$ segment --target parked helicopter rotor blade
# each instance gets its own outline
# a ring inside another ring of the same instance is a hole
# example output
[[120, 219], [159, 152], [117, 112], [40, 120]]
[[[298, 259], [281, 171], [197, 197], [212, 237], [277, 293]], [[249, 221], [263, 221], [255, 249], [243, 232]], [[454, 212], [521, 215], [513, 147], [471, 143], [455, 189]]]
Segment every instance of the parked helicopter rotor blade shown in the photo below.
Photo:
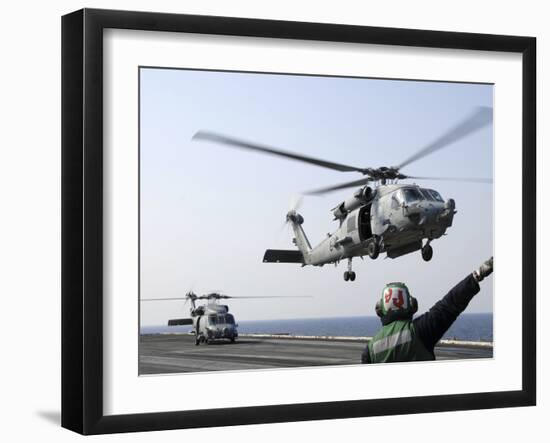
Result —
[[283, 298], [314, 298], [311, 296], [225, 296], [224, 298], [246, 299], [254, 299]]
[[262, 152], [269, 154], [288, 158], [323, 167], [339, 171], [346, 172], [354, 171], [363, 173], [363, 168], [356, 167], [327, 161], [299, 154], [270, 147], [264, 145], [256, 144], [230, 137], [206, 131], [199, 131], [193, 136], [192, 140], [197, 140], [210, 141], [234, 147]]
[[178, 301], [185, 300], [186, 302], [190, 299], [195, 299], [197, 298], [196, 294], [192, 291], [188, 291], [184, 297], [178, 297], [160, 298], [156, 298], [140, 299], [140, 301]]
[[361, 179], [349, 182], [344, 183], [337, 185], [318, 189], [305, 192], [304, 194], [309, 195], [320, 195], [338, 190], [353, 187], [364, 185], [373, 180], [369, 178], [361, 178]]
[[406, 178], [411, 179], [427, 180], [450, 181], [468, 182], [477, 183], [481, 183], [492, 184], [494, 179], [490, 178], [479, 178], [457, 177], [430, 177], [408, 176], [407, 174]]
[[428, 145], [423, 148], [397, 166], [398, 170], [436, 151], [446, 147], [474, 132], [490, 124], [492, 120], [493, 110], [489, 107], [478, 107], [474, 112], [458, 124]]
[[190, 298], [188, 297], [179, 297], [175, 298], [162, 298], [144, 299], [140, 299], [140, 301], [162, 301], [183, 300], [187, 300]]
[[265, 298], [311, 298], [311, 296], [231, 296], [223, 294], [215, 293], [205, 295], [197, 297], [200, 299], [249, 299], [260, 298], [258, 299]]

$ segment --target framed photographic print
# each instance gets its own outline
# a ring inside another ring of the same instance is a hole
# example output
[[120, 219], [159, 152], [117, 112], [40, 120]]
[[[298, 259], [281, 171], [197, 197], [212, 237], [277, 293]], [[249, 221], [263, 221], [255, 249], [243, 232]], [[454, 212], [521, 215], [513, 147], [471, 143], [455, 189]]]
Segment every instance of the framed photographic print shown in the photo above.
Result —
[[84, 9], [62, 17], [62, 199], [63, 282], [62, 301], [62, 426], [84, 434], [92, 434], [535, 405], [536, 398], [535, 275], [536, 240], [535, 79], [535, 38], [235, 18]]

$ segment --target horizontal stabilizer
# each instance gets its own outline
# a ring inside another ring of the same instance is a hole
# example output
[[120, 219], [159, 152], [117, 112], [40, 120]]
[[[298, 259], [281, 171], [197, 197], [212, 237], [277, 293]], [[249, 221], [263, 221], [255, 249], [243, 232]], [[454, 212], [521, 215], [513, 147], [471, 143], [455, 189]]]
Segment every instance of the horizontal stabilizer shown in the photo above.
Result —
[[168, 326], [190, 325], [194, 324], [193, 323], [191, 318], [187, 318], [183, 319], [170, 319], [168, 322]]
[[304, 259], [301, 251], [295, 250], [279, 250], [267, 249], [264, 255], [263, 262], [268, 263], [299, 263], [304, 264]]

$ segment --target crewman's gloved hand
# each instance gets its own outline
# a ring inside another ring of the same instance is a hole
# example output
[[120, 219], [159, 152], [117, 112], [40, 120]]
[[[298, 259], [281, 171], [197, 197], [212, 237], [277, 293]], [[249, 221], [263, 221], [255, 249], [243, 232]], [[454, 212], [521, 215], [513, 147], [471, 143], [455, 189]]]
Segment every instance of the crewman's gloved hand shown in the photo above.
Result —
[[479, 282], [483, 280], [486, 277], [490, 275], [493, 271], [493, 257], [490, 258], [490, 259], [486, 261], [476, 270], [473, 273], [474, 278]]

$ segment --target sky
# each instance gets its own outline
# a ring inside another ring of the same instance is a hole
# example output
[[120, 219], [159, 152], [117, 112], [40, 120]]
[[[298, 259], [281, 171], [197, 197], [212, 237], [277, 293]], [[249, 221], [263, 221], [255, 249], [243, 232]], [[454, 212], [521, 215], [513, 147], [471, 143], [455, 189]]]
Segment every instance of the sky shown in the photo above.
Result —
[[[457, 213], [447, 235], [433, 242], [434, 255], [430, 262], [423, 262], [419, 251], [396, 259], [354, 259], [355, 282], [345, 282], [342, 277], [348, 263], [318, 267], [262, 263], [265, 249], [293, 249], [291, 230], [283, 224], [291, 203], [300, 192], [360, 178], [358, 173], [333, 171], [316, 166], [206, 142], [191, 141], [197, 131], [204, 130], [341, 163], [366, 167], [397, 165], [469, 115], [478, 106], [493, 106], [493, 85], [354, 78], [140, 68], [140, 298], [183, 297], [189, 289], [201, 294], [216, 290], [232, 296], [298, 296], [307, 298], [232, 300], [228, 303], [237, 320], [250, 320], [374, 315], [374, 305], [387, 281], [404, 281], [419, 302], [419, 313], [429, 309], [446, 292], [493, 254], [493, 185], [483, 184], [418, 180], [418, 184], [438, 190], [444, 199], [455, 198]], [[405, 174], [423, 176], [493, 177], [493, 131], [490, 125], [402, 169]], [[305, 219], [303, 227], [313, 246], [338, 227], [329, 210], [354, 193], [353, 188], [316, 197], [306, 196], [299, 211]], [[141, 303], [141, 325], [165, 325], [168, 319], [189, 316], [184, 302], [162, 301]], [[493, 312], [493, 283], [488, 278], [466, 312]]]

